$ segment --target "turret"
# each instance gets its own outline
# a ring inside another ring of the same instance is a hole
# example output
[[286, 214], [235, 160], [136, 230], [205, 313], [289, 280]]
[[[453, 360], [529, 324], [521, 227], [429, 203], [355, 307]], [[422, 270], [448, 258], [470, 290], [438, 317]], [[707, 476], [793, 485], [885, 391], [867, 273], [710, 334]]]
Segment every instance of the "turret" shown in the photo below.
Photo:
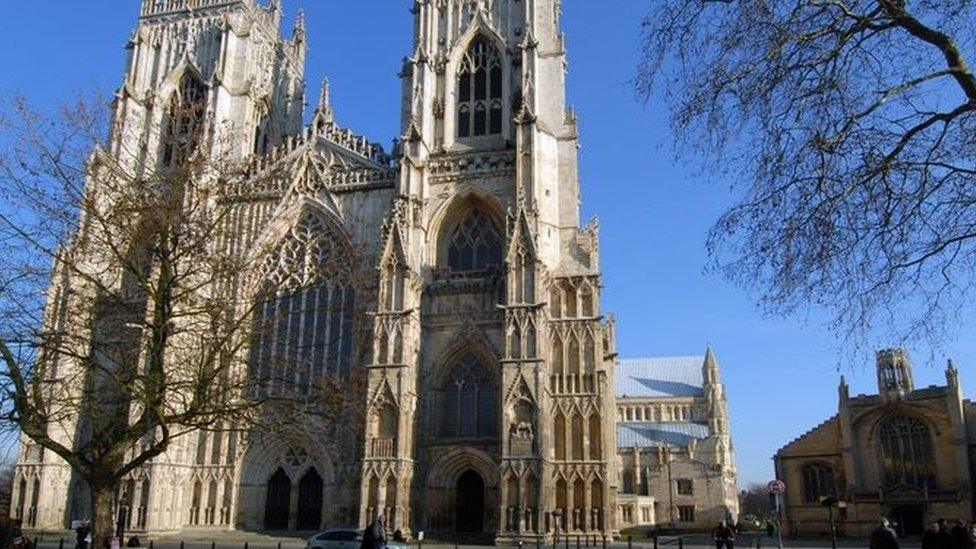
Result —
[[911, 365], [907, 353], [904, 349], [886, 349], [877, 352], [877, 374], [879, 393], [885, 400], [899, 400], [915, 389], [914, 384]]
[[728, 434], [728, 410], [724, 386], [721, 380], [719, 364], [710, 345], [706, 351], [703, 367], [703, 389], [707, 405], [709, 426], [713, 434]]

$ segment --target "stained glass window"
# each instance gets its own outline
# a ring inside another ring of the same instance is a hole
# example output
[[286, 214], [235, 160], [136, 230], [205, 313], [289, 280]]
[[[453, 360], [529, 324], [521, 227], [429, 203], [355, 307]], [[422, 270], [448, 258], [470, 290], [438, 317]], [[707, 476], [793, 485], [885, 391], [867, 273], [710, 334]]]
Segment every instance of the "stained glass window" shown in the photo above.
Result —
[[481, 438], [494, 436], [497, 432], [496, 389], [489, 369], [473, 354], [468, 353], [458, 360], [441, 388], [442, 398], [442, 421], [441, 436], [448, 438]]
[[932, 444], [928, 427], [920, 419], [904, 416], [896, 416], [882, 423], [879, 429], [880, 448], [886, 486], [906, 485], [918, 488], [935, 487], [935, 474]]

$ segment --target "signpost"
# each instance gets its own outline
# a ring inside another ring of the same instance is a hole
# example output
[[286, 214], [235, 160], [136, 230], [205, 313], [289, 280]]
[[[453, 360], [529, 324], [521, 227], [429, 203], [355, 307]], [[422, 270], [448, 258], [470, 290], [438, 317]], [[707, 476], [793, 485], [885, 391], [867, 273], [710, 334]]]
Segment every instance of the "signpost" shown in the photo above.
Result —
[[778, 548], [783, 549], [781, 512], [782, 508], [782, 495], [786, 490], [786, 484], [780, 480], [776, 479], [771, 481], [767, 484], [767, 488], [770, 494], [774, 497], [775, 504], [776, 527], [778, 539]]

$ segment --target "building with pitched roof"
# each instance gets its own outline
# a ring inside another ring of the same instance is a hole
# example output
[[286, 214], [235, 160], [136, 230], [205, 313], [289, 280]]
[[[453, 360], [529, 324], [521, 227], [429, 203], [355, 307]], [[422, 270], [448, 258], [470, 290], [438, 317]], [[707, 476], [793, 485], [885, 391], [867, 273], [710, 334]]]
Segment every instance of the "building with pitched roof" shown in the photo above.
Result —
[[716, 357], [710, 347], [703, 356], [624, 359], [618, 365], [616, 380], [617, 408], [617, 442], [619, 461], [618, 520], [622, 527], [642, 525], [668, 526], [679, 529], [700, 529], [709, 527], [723, 520], [736, 520], [738, 513], [737, 476], [730, 433], [726, 394]]

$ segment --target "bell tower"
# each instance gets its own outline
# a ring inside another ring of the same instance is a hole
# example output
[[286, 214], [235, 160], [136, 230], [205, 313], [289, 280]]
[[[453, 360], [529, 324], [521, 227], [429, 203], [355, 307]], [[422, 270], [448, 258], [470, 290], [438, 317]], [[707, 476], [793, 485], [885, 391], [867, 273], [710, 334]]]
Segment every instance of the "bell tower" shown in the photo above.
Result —
[[261, 154], [284, 139], [301, 131], [304, 96], [304, 63], [306, 43], [304, 21], [299, 15], [291, 39], [285, 40], [279, 30], [281, 15], [280, 0], [270, 0], [266, 7], [253, 0], [142, 0], [138, 25], [128, 44], [128, 61], [123, 83], [117, 92], [111, 140], [112, 151], [123, 164], [143, 173], [167, 166], [195, 147], [206, 146], [213, 159], [239, 160], [253, 154]]
[[[580, 226], [577, 123], [565, 102], [566, 54], [560, 28], [561, 0], [413, 0], [414, 41], [402, 69], [402, 135], [397, 146], [399, 175], [393, 213], [388, 220], [389, 256], [383, 266], [403, 292], [401, 309], [377, 315], [376, 344], [384, 360], [370, 366], [370, 387], [378, 402], [394, 402], [399, 415], [392, 453], [365, 459], [363, 507], [374, 501], [394, 511], [396, 527], [405, 531], [456, 532], [472, 528], [501, 542], [569, 534], [609, 536], [614, 530], [616, 475], [612, 472], [616, 454], [613, 323], [601, 313], [600, 299], [599, 229], [596, 222]], [[478, 517], [475, 522], [460, 521], [455, 503], [464, 500], [464, 514]], [[461, 495], [458, 490], [478, 484], [484, 493]], [[380, 490], [383, 478], [395, 480], [385, 499]], [[371, 404], [370, 413], [379, 417], [386, 404]]]
[[914, 390], [914, 383], [912, 369], [907, 352], [903, 349], [886, 349], [877, 352], [877, 373], [879, 393], [885, 400], [899, 400]]

